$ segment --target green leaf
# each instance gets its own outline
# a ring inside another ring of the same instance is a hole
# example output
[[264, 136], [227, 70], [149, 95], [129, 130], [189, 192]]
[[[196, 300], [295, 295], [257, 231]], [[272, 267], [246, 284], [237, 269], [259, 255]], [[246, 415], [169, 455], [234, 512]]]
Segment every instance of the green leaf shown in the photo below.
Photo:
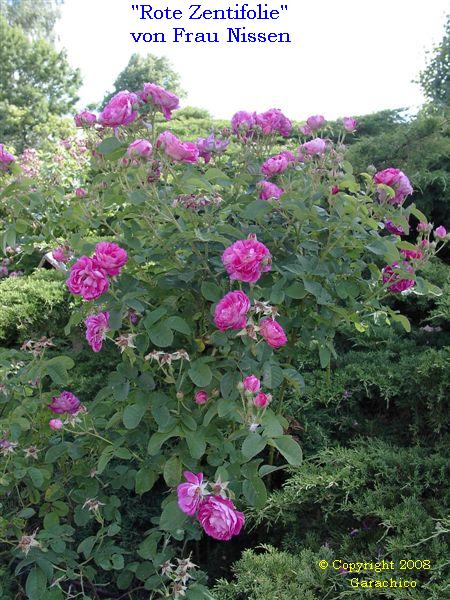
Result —
[[303, 283], [299, 282], [292, 284], [284, 290], [285, 294], [290, 298], [297, 299], [303, 299], [307, 294], [307, 292]]
[[260, 200], [254, 200], [247, 205], [242, 215], [243, 219], [255, 220], [259, 220], [268, 213], [272, 211], [272, 205], [266, 201]]
[[180, 509], [176, 501], [172, 501], [167, 504], [164, 508], [160, 518], [159, 526], [161, 530], [172, 532], [176, 532], [176, 530], [181, 529], [186, 521], [187, 517]]
[[155, 472], [147, 467], [143, 467], [136, 473], [135, 484], [135, 492], [140, 495], [141, 495], [151, 490], [155, 483], [157, 478]]
[[108, 154], [116, 150], [122, 146], [122, 143], [115, 137], [111, 137], [103, 140], [96, 149], [98, 153], [104, 154]]
[[124, 426], [128, 429], [135, 429], [139, 424], [142, 418], [145, 413], [145, 406], [138, 404], [133, 404], [126, 407], [123, 414], [123, 422]]
[[323, 346], [319, 348], [319, 355], [321, 367], [325, 369], [329, 366], [330, 362], [331, 354], [330, 350], [327, 348]]
[[173, 333], [169, 325], [167, 320], [161, 321], [153, 326], [148, 330], [150, 339], [152, 343], [156, 346], [164, 348], [170, 346], [173, 342]]
[[265, 448], [266, 444], [266, 440], [256, 433], [250, 433], [243, 442], [242, 451], [243, 456], [248, 460], [249, 460], [261, 452]]
[[97, 540], [96, 536], [90, 536], [86, 538], [78, 545], [77, 552], [78, 553], [83, 553], [85, 559], [89, 558], [91, 554], [95, 544]]
[[189, 376], [192, 381], [196, 386], [201, 388], [206, 387], [211, 383], [212, 379], [212, 373], [208, 365], [203, 362], [200, 358], [199, 360], [193, 362], [188, 372]]
[[166, 322], [169, 328], [185, 335], [189, 336], [193, 335], [191, 329], [186, 321], [182, 318], [178, 316], [173, 316], [168, 318]]
[[290, 464], [294, 466], [299, 466], [302, 461], [302, 451], [299, 445], [295, 442], [291, 436], [284, 435], [278, 438], [276, 438], [270, 441], [271, 445], [275, 446], [288, 462]]
[[178, 456], [174, 455], [165, 463], [163, 471], [163, 476], [165, 481], [169, 487], [173, 487], [179, 483], [180, 483], [182, 466]]
[[151, 327], [160, 320], [162, 316], [164, 316], [167, 312], [166, 308], [161, 307], [152, 311], [146, 315], [143, 321], [144, 325], [148, 332], [149, 332]]
[[265, 363], [263, 370], [263, 384], [266, 388], [271, 389], [278, 388], [282, 383], [284, 379], [283, 371], [278, 365], [274, 365], [269, 363]]
[[222, 293], [221, 289], [215, 283], [209, 282], [203, 282], [201, 286], [201, 292], [204, 298], [209, 301], [213, 302], [217, 302], [221, 299]]
[[243, 484], [243, 492], [250, 505], [258, 509], [262, 509], [267, 500], [267, 491], [265, 486], [262, 480], [258, 478], [254, 478], [250, 479], [246, 479]]
[[33, 567], [29, 573], [27, 578], [26, 585], [26, 592], [28, 600], [40, 600], [44, 598], [46, 593], [47, 587], [47, 577], [41, 569], [37, 567]]
[[43, 484], [44, 480], [44, 476], [42, 471], [35, 467], [31, 467], [28, 469], [28, 473], [35, 487], [40, 488]]
[[189, 431], [186, 432], [186, 441], [189, 448], [190, 453], [193, 458], [198, 460], [204, 455], [206, 448], [206, 444], [203, 432], [197, 430], [193, 432]]

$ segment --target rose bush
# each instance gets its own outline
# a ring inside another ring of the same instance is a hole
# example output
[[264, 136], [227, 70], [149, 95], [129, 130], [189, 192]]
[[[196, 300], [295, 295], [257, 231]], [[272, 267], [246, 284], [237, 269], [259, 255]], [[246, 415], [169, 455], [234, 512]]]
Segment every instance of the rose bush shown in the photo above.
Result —
[[[94, 596], [100, 589], [114, 597], [137, 586], [170, 597], [207, 598], [206, 575], [190, 560], [204, 534], [222, 544], [245, 531], [245, 508], [261, 508], [266, 502], [268, 475], [287, 464], [301, 464], [301, 445], [288, 434], [282, 404], [290, 387], [301, 391], [305, 383], [298, 369], [297, 347], [300, 342], [317, 351], [322, 368], [329, 370], [336, 353], [333, 339], [342, 323], [362, 332], [379, 323], [399, 322], [408, 331], [409, 321], [385, 301], [392, 293], [436, 294], [440, 291], [420, 277], [420, 269], [448, 240], [445, 230], [428, 225], [425, 215], [404, 201], [412, 190], [406, 175], [394, 168], [381, 173], [356, 175], [345, 157], [345, 145], [321, 138], [303, 139], [327, 124], [322, 116], [310, 117], [300, 136], [277, 108], [262, 114], [242, 112], [233, 117], [231, 139], [202, 138], [196, 142], [179, 140], [157, 116], [160, 111], [168, 121], [179, 100], [151, 83], [140, 92], [116, 94], [98, 117], [77, 116], [92, 154], [92, 179], [84, 195], [60, 195], [50, 205], [38, 196], [32, 180], [15, 181], [8, 159], [3, 162], [5, 184], [1, 198], [3, 246], [20, 244], [24, 255], [44, 247], [67, 256], [67, 286], [72, 295], [73, 308], [66, 335], [80, 330], [95, 354], [114, 344], [118, 353], [107, 383], [95, 397], [79, 397], [76, 388], [64, 389], [74, 360], [65, 354], [48, 354], [51, 346], [65, 341], [30, 340], [25, 347], [28, 354], [12, 374], [8, 371], [0, 392], [4, 407], [0, 453], [5, 464], [0, 486], [5, 495], [0, 527], [0, 537], [14, 552], [16, 575], [27, 576], [25, 586], [30, 598], [62, 598], [69, 588]], [[122, 539], [121, 530], [128, 499], [138, 495], [148, 507], [140, 541]], [[414, 218], [422, 223], [415, 244], [401, 239], [414, 229]]]

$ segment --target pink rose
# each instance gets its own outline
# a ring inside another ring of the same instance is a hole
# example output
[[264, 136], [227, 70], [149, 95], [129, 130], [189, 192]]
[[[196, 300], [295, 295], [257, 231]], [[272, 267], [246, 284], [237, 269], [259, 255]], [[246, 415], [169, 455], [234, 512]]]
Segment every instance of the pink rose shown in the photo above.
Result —
[[69, 278], [66, 283], [69, 290], [72, 294], [81, 295], [86, 300], [93, 300], [99, 297], [108, 291], [109, 287], [109, 283], [105, 271], [100, 267], [96, 261], [86, 256], [81, 256], [72, 267]]
[[265, 135], [269, 135], [273, 133], [278, 133], [284, 137], [288, 137], [292, 130], [292, 122], [278, 109], [271, 109], [263, 113], [256, 115], [256, 123]]
[[324, 126], [326, 122], [325, 118], [321, 115], [314, 115], [316, 116], [311, 116], [307, 119], [306, 123], [310, 130], [315, 130], [320, 128]]
[[443, 239], [446, 238], [447, 234], [447, 232], [444, 226], [440, 225], [442, 226], [437, 227], [434, 232], [434, 236], [439, 239]]
[[61, 246], [52, 251], [52, 257], [57, 261], [61, 263], [65, 263], [68, 262], [69, 258], [67, 254], [66, 253], [66, 248], [63, 246]]
[[[384, 285], [389, 284], [387, 287], [392, 293], [400, 293], [409, 289], [415, 286], [415, 281], [411, 279], [406, 279], [398, 272], [399, 266], [396, 262], [391, 265], [386, 266], [382, 271], [382, 280]], [[401, 268], [414, 275], [414, 270], [410, 264], [405, 261], [402, 264]]]
[[348, 117], [344, 117], [343, 120], [343, 125], [345, 130], [349, 132], [353, 132], [355, 131], [357, 126], [357, 122], [354, 118]]
[[[388, 203], [395, 205], [402, 205], [408, 195], [413, 194], [413, 189], [408, 178], [401, 170], [393, 168], [388, 168], [375, 174], [374, 179], [375, 184], [382, 184], [390, 187], [395, 191], [395, 195], [393, 198], [389, 198]], [[379, 188], [378, 191], [380, 201], [383, 202], [387, 199], [387, 195], [385, 191]]]
[[136, 157], [147, 158], [152, 154], [152, 144], [148, 140], [142, 139], [137, 139], [128, 146], [127, 153], [130, 158]]
[[422, 251], [420, 250], [415, 250], [401, 249], [400, 252], [405, 258], [415, 260], [421, 260], [424, 256]]
[[76, 127], [91, 127], [97, 122], [97, 118], [95, 114], [86, 110], [74, 116], [74, 119]]
[[5, 171], [11, 163], [15, 161], [15, 157], [11, 154], [7, 152], [3, 144], [0, 144], [0, 171]]
[[86, 338], [93, 351], [97, 353], [101, 350], [103, 342], [107, 336], [105, 335], [109, 328], [109, 312], [101, 312], [96, 315], [91, 315], [85, 320], [86, 330]]
[[282, 173], [289, 167], [290, 161], [288, 156], [284, 154], [280, 154], [267, 159], [264, 163], [261, 168], [261, 172], [267, 177], [271, 177]]
[[431, 228], [429, 224], [425, 222], [419, 222], [417, 229], [418, 232], [428, 232]]
[[256, 185], [260, 188], [260, 192], [259, 196], [261, 200], [278, 199], [281, 197], [284, 192], [284, 190], [276, 185], [268, 181], [261, 181]]
[[196, 143], [199, 153], [200, 157], [204, 159], [205, 163], [209, 163], [213, 154], [220, 155], [224, 153], [230, 142], [229, 140], [222, 140], [215, 137], [213, 133], [207, 138], [198, 138]]
[[405, 234], [404, 229], [400, 226], [396, 226], [391, 220], [387, 220], [384, 224], [386, 230], [390, 233], [394, 235], [401, 236]]
[[338, 194], [340, 190], [338, 185], [337, 187], [336, 185], [332, 187], [331, 194], [334, 195]]
[[83, 188], [76, 188], [75, 193], [76, 196], [80, 198], [87, 196], [87, 191]]
[[128, 259], [127, 252], [116, 244], [109, 242], [101, 242], [96, 245], [93, 258], [98, 266], [110, 276], [115, 276], [120, 274], [122, 268], [126, 263]]
[[250, 309], [250, 300], [243, 291], [235, 291], [227, 294], [220, 300], [215, 309], [214, 322], [218, 329], [223, 332], [229, 329], [238, 330], [245, 328], [247, 321], [247, 314]]
[[306, 136], [308, 136], [312, 135], [312, 129], [306, 124], [302, 126], [301, 125], [299, 129], [302, 134]]
[[207, 402], [209, 397], [207, 392], [203, 390], [198, 390], [195, 394], [195, 402], [199, 405], [203, 405]]
[[145, 83], [143, 87], [143, 92], [139, 93], [141, 98], [144, 102], [151, 102], [156, 108], [162, 112], [166, 120], [170, 120], [172, 111], [179, 108], [179, 99], [176, 95], [153, 83]]
[[195, 474], [186, 470], [183, 474], [187, 482], [177, 485], [178, 507], [187, 515], [192, 516], [196, 513], [200, 506], [206, 493], [206, 483], [202, 483], [204, 477], [202, 473]]
[[183, 142], [169, 131], [166, 131], [159, 135], [157, 142], [157, 147], [162, 147], [167, 155], [174, 160], [186, 163], [197, 163], [199, 156], [199, 150], [196, 144], [191, 142]]
[[209, 495], [202, 503], [199, 509], [197, 518], [208, 536], [221, 541], [228, 541], [234, 536], [239, 534], [245, 522], [245, 518], [243, 513], [237, 511], [232, 501], [218, 496]]
[[261, 386], [261, 382], [260, 381], [256, 376], [252, 375], [246, 377], [243, 381], [244, 390], [255, 393], [259, 391]]
[[49, 427], [53, 430], [58, 430], [62, 428], [63, 426], [63, 422], [59, 419], [51, 419], [49, 422]]
[[325, 153], [326, 149], [326, 141], [321, 138], [316, 138], [308, 142], [304, 143], [302, 147], [306, 154], [311, 156], [312, 155], [320, 155]]
[[256, 113], [249, 113], [245, 111], [238, 111], [232, 118], [231, 122], [232, 128], [234, 133], [245, 133], [253, 129], [256, 123]]
[[79, 411], [81, 404], [79, 399], [72, 393], [67, 391], [63, 391], [60, 395], [52, 398], [52, 402], [47, 406], [51, 411], [57, 414], [62, 414], [66, 413], [71, 414], [75, 414]]
[[262, 392], [258, 393], [253, 400], [254, 405], [259, 408], [266, 408], [270, 402], [271, 398], [270, 396]]
[[272, 318], [269, 317], [262, 320], [259, 325], [261, 334], [266, 341], [272, 348], [277, 349], [283, 346], [287, 343], [287, 338], [283, 329], [281, 325]]
[[256, 236], [246, 240], [239, 240], [226, 249], [222, 256], [222, 262], [226, 269], [231, 280], [237, 280], [249, 283], [254, 283], [259, 280], [263, 272], [268, 272], [271, 268], [271, 257], [270, 252], [266, 246], [257, 240]]
[[99, 116], [98, 120], [103, 126], [116, 128], [122, 125], [127, 125], [136, 120], [138, 114], [134, 109], [139, 100], [136, 94], [125, 91], [121, 91], [110, 100]]

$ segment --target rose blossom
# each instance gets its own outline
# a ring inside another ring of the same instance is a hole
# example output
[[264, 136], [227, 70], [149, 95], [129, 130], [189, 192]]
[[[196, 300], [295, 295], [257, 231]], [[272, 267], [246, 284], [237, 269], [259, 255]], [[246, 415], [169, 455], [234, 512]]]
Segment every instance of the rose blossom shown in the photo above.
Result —
[[[388, 168], [375, 174], [374, 179], [375, 184], [382, 184], [390, 187], [395, 191], [395, 195], [393, 198], [389, 198], [388, 202], [394, 205], [398, 204], [399, 205], [403, 204], [407, 196], [413, 193], [413, 189], [408, 178], [401, 170], [393, 168]], [[387, 199], [387, 195], [385, 191], [378, 187], [378, 192], [381, 203]]]
[[419, 260], [423, 258], [423, 253], [421, 250], [417, 250], [401, 249], [400, 252], [405, 258], [410, 259]]
[[442, 226], [437, 227], [434, 232], [434, 236], [439, 239], [443, 239], [447, 236], [447, 232], [444, 226], [440, 225]]
[[269, 317], [262, 320], [259, 325], [261, 334], [266, 341], [272, 348], [277, 349], [283, 346], [287, 343], [287, 338], [283, 329], [281, 325], [276, 321], [272, 318]]
[[199, 405], [203, 405], [207, 402], [209, 397], [207, 392], [204, 390], [198, 390], [195, 394], [195, 402]]
[[[399, 267], [397, 261], [391, 265], [386, 266], [382, 271], [382, 278], [383, 284], [390, 284], [386, 287], [393, 293], [400, 293], [414, 287], [415, 281], [411, 279], [404, 279], [402, 275], [396, 271]], [[414, 275], [414, 269], [405, 260], [402, 265], [402, 268]]]
[[419, 223], [417, 226], [417, 231], [420, 232], [428, 232], [430, 228], [430, 226], [428, 223], [424, 222], [419, 222]]
[[86, 110], [74, 116], [74, 119], [76, 127], [91, 127], [97, 122], [97, 118], [95, 114]]
[[263, 164], [261, 168], [261, 172], [268, 177], [271, 177], [282, 173], [289, 167], [290, 161], [287, 155], [283, 153], [272, 157], [266, 160]]
[[247, 314], [250, 309], [250, 300], [243, 291], [235, 291], [227, 294], [220, 300], [215, 309], [214, 322], [218, 329], [223, 332], [229, 329], [238, 330], [246, 327], [247, 319]]
[[96, 245], [93, 259], [98, 266], [107, 274], [111, 276], [119, 275], [122, 267], [126, 264], [128, 257], [127, 252], [116, 244], [111, 242], [101, 242]]
[[82, 255], [72, 267], [69, 278], [66, 283], [69, 290], [72, 294], [81, 295], [86, 300], [94, 300], [109, 290], [109, 282], [106, 273], [95, 260]]
[[52, 402], [47, 406], [51, 411], [57, 414], [62, 414], [67, 413], [72, 415], [77, 413], [81, 405], [80, 401], [75, 395], [68, 391], [63, 391], [60, 395], [52, 398]]
[[138, 96], [125, 90], [120, 92], [113, 96], [99, 116], [98, 120], [103, 126], [116, 128], [122, 125], [127, 125], [136, 120], [138, 113], [134, 110], [134, 106], [138, 103]]
[[256, 115], [256, 123], [265, 135], [269, 135], [273, 133], [278, 133], [284, 137], [288, 137], [292, 130], [292, 122], [278, 109], [271, 109], [263, 113]]
[[128, 146], [127, 153], [128, 157], [138, 157], [145, 158], [149, 157], [152, 153], [152, 144], [148, 140], [142, 139], [137, 139]]
[[204, 159], [207, 165], [210, 161], [212, 156], [214, 154], [220, 155], [224, 153], [228, 146], [230, 142], [229, 140], [222, 140], [215, 137], [214, 134], [210, 134], [207, 138], [198, 138], [196, 144], [199, 151], [199, 156]]
[[0, 144], [0, 170], [6, 170], [11, 163], [15, 161], [15, 157], [10, 153], [6, 150], [3, 144]]
[[60, 246], [52, 251], [52, 256], [55, 260], [59, 262], [64, 263], [68, 262], [69, 258], [66, 253], [66, 249], [64, 246]]
[[321, 115], [314, 115], [316, 116], [311, 116], [307, 119], [306, 123], [310, 130], [315, 130], [320, 128], [324, 126], [326, 122], [325, 118]]
[[49, 422], [49, 427], [53, 430], [58, 430], [62, 428], [63, 426], [63, 422], [59, 419], [51, 419]]
[[84, 197], [87, 195], [87, 191], [83, 188], [76, 188], [75, 193], [76, 196], [80, 198]]
[[166, 120], [170, 120], [172, 111], [179, 108], [179, 99], [176, 95], [153, 83], [145, 83], [143, 87], [143, 92], [139, 93], [141, 98], [144, 102], [150, 102], [158, 109], [162, 112]]
[[278, 199], [281, 197], [284, 192], [284, 190], [276, 185], [268, 181], [261, 181], [256, 185], [260, 188], [260, 192], [259, 196], [261, 200]]
[[271, 257], [270, 252], [266, 246], [257, 240], [256, 236], [246, 240], [239, 240], [226, 249], [222, 256], [222, 262], [226, 269], [231, 280], [237, 280], [249, 283], [254, 283], [259, 280], [263, 272], [268, 272], [271, 268]]
[[96, 315], [91, 315], [85, 320], [86, 330], [86, 338], [93, 351], [97, 353], [101, 350], [103, 342], [106, 336], [106, 332], [109, 328], [109, 312], [101, 312]]
[[256, 113], [249, 113], [245, 111], [238, 111], [232, 118], [231, 122], [232, 128], [234, 133], [239, 133], [246, 132], [253, 129], [256, 123]]
[[405, 232], [401, 226], [396, 226], [391, 220], [387, 220], [384, 224], [386, 230], [390, 233], [399, 236], [401, 236], [405, 234]]
[[309, 155], [317, 155], [324, 154], [326, 150], [326, 141], [321, 138], [316, 138], [307, 142], [302, 145], [302, 149]]
[[270, 396], [262, 392], [261, 392], [253, 399], [253, 403], [256, 407], [261, 408], [266, 408], [268, 405], [270, 401]]
[[255, 375], [251, 375], [246, 377], [243, 381], [243, 385], [245, 390], [248, 391], [255, 393], [259, 391], [261, 386], [261, 382]]
[[345, 130], [349, 132], [353, 132], [355, 131], [357, 126], [357, 122], [354, 118], [350, 117], [344, 117], [343, 120], [343, 125]]
[[178, 507], [187, 515], [192, 516], [196, 513], [200, 506], [206, 493], [206, 488], [207, 482], [203, 483], [203, 473], [198, 473], [197, 475], [186, 470], [183, 474], [187, 482], [177, 485]]
[[245, 522], [244, 514], [236, 510], [235, 506], [231, 500], [217, 496], [210, 495], [201, 503], [197, 517], [207, 535], [215, 539], [222, 541], [230, 540], [234, 536], [239, 534]]
[[308, 136], [312, 134], [312, 129], [306, 124], [304, 125], [299, 127], [299, 128], [300, 131], [303, 135]]
[[337, 195], [339, 192], [340, 191], [339, 186], [336, 185], [332, 187], [331, 194], [333, 195]]
[[186, 163], [197, 163], [199, 156], [199, 150], [196, 144], [192, 142], [183, 142], [180, 140], [173, 134], [169, 131], [166, 131], [159, 135], [157, 142], [157, 147], [162, 147], [167, 155], [174, 160]]

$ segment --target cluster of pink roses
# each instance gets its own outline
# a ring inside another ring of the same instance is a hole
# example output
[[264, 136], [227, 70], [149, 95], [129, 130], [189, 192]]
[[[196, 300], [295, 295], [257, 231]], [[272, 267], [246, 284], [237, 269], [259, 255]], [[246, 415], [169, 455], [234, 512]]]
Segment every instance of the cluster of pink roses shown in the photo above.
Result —
[[254, 406], [258, 408], [265, 409], [269, 404], [272, 398], [270, 394], [266, 394], [260, 391], [261, 389], [261, 381], [254, 375], [250, 375], [245, 377], [242, 383], [243, 390], [249, 398]]
[[[326, 125], [326, 121], [323, 115], [313, 115], [307, 119], [305, 124], [300, 127], [300, 132], [304, 135], [308, 136], [313, 134], [317, 130], [322, 128]], [[357, 120], [351, 117], [345, 117], [342, 119], [342, 123], [345, 130], [351, 133], [355, 131], [357, 126]]]
[[[207, 535], [220, 541], [227, 541], [239, 534], [245, 522], [245, 517], [243, 513], [237, 510], [233, 503], [226, 495], [226, 484], [219, 481], [214, 484], [210, 484], [204, 480], [203, 472], [196, 474], [186, 471], [184, 475], [186, 483], [179, 484], [177, 488], [178, 504], [181, 510], [190, 517], [196, 515], [199, 522]], [[208, 484], [212, 489], [208, 492]]]
[[233, 116], [231, 121], [233, 132], [242, 138], [247, 140], [259, 133], [267, 136], [273, 134], [278, 134], [288, 138], [292, 130], [292, 122], [278, 109], [271, 109], [263, 113], [259, 114], [255, 112], [251, 113], [244, 111], [239, 111]]
[[[53, 413], [61, 415], [64, 414], [75, 416], [79, 413], [87, 411], [81, 403], [79, 399], [72, 393], [68, 391], [63, 391], [60, 395], [52, 398], [52, 402], [47, 406]], [[58, 418], [49, 420], [49, 425], [51, 429], [56, 430], [63, 428], [63, 422]]]
[[126, 251], [114, 243], [108, 242], [101, 242], [96, 245], [95, 252], [92, 257], [83, 256], [78, 259], [76, 263], [72, 266], [69, 278], [66, 283], [69, 290], [72, 294], [81, 295], [83, 299], [88, 301], [96, 299], [108, 291], [109, 287], [109, 281], [108, 276], [113, 277], [121, 273], [121, 269], [126, 263], [128, 258]]
[[[231, 280], [235, 280], [253, 284], [257, 282], [264, 272], [268, 272], [271, 268], [271, 254], [267, 247], [257, 240], [256, 236], [251, 234], [247, 240], [239, 240], [226, 249], [222, 256], [222, 262]], [[243, 292], [239, 290], [230, 292], [221, 299], [215, 308], [214, 321], [220, 331], [247, 329], [247, 317], [251, 307], [250, 298]], [[259, 330], [262, 336], [271, 347], [278, 348], [286, 344], [287, 339], [283, 329], [271, 316], [260, 321]], [[255, 329], [252, 325], [248, 328], [253, 333]]]

